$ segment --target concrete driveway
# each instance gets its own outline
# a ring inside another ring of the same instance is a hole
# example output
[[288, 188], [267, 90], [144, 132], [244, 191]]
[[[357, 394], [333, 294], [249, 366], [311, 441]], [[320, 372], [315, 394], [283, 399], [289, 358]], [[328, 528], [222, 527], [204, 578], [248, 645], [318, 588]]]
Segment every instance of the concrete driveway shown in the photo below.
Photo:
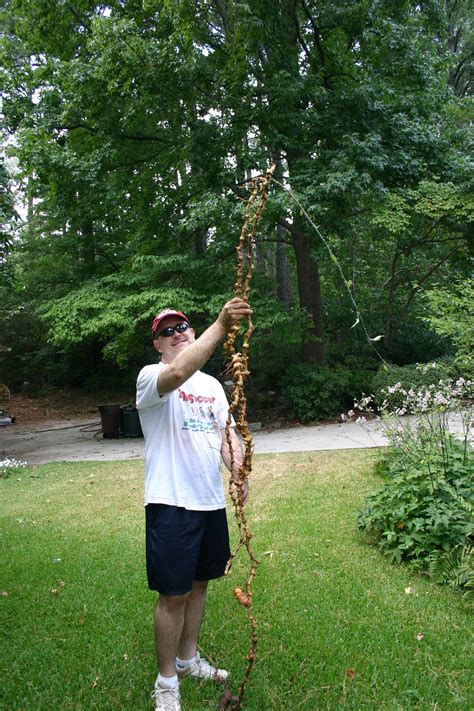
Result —
[[[101, 434], [100, 421], [76, 420], [68, 423], [61, 421], [50, 421], [33, 428], [18, 424], [0, 428], [0, 460], [8, 457], [23, 461], [33, 465], [56, 461], [101, 461], [136, 459], [143, 458], [144, 452], [143, 439], [104, 439]], [[385, 446], [388, 442], [380, 430], [380, 424], [374, 421], [360, 424], [351, 422], [303, 427], [299, 426], [272, 430], [260, 430], [253, 432], [254, 453], [367, 448]], [[451, 416], [450, 423], [451, 430], [460, 432], [463, 427], [459, 416]], [[415, 418], [404, 418], [409, 423], [413, 423]]]

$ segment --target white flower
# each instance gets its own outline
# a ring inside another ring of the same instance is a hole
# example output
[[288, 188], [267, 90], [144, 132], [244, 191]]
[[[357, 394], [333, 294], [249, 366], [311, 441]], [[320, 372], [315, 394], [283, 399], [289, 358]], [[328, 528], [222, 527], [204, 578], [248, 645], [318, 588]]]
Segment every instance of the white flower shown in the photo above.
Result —
[[0, 461], [0, 477], [8, 475], [10, 472], [27, 467], [27, 463], [22, 461], [17, 460], [13, 458], [7, 458]]
[[21, 468], [27, 466], [27, 463], [22, 461], [16, 460], [13, 458], [7, 458], [3, 460], [0, 460], [0, 468]]

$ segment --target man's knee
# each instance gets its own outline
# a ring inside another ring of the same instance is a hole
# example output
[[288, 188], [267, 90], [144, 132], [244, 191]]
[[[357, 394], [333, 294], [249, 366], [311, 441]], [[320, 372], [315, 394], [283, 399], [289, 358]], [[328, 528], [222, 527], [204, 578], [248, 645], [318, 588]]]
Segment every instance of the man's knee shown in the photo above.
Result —
[[168, 595], [160, 594], [158, 600], [158, 607], [170, 613], [177, 612], [184, 608], [188, 599], [190, 592], [185, 593], [177, 595]]
[[209, 581], [205, 580], [194, 580], [193, 583], [193, 591], [196, 591], [205, 592], [207, 589]]

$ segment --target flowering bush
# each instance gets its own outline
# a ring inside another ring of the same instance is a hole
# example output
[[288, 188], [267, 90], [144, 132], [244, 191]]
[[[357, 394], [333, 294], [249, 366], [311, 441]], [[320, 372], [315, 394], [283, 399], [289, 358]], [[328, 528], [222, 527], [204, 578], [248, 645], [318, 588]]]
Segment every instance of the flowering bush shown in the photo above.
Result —
[[10, 458], [5, 458], [7, 459], [0, 460], [0, 478], [6, 479], [12, 474], [21, 470], [27, 467], [27, 463]]
[[[436, 579], [457, 586], [467, 592], [467, 586], [472, 584], [472, 571], [465, 569], [473, 557], [465, 555], [474, 540], [474, 451], [469, 437], [472, 426], [472, 408], [466, 404], [466, 398], [472, 387], [472, 382], [459, 377], [455, 382], [448, 380], [422, 387], [404, 387], [399, 382], [387, 388], [386, 395], [398, 394], [400, 398], [392, 410], [390, 399], [385, 398], [379, 411], [372, 396], [365, 396], [355, 403], [355, 408], [371, 417], [376, 416], [391, 445], [378, 464], [378, 471], [386, 480], [385, 485], [366, 499], [364, 507], [358, 514], [358, 526], [368, 534], [384, 554], [393, 562], [408, 562], [418, 570], [433, 570], [433, 560], [450, 560], [446, 565], [447, 574], [437, 574]], [[453, 560], [462, 561], [463, 573], [453, 567]], [[415, 417], [402, 417], [408, 413], [416, 413]], [[457, 435], [452, 433], [453, 424], [458, 429]], [[456, 555], [446, 556], [455, 549]]]
[[415, 364], [401, 367], [393, 365], [389, 368], [381, 366], [372, 381], [371, 387], [376, 405], [381, 409], [385, 400], [392, 412], [396, 407], [400, 407], [404, 400], [404, 391], [425, 389], [431, 386], [437, 387], [440, 380], [446, 381], [453, 378], [455, 374], [453, 366], [444, 361], [431, 362], [433, 363]]

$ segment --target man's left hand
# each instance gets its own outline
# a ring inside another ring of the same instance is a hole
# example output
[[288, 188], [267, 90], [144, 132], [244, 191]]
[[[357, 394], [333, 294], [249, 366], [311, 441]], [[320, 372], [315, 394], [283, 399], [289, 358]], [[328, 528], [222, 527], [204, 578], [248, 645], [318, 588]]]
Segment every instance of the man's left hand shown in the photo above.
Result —
[[245, 505], [248, 499], [249, 493], [249, 482], [248, 478], [246, 479], [245, 479], [242, 486], [240, 490], [239, 500], [242, 506]]

